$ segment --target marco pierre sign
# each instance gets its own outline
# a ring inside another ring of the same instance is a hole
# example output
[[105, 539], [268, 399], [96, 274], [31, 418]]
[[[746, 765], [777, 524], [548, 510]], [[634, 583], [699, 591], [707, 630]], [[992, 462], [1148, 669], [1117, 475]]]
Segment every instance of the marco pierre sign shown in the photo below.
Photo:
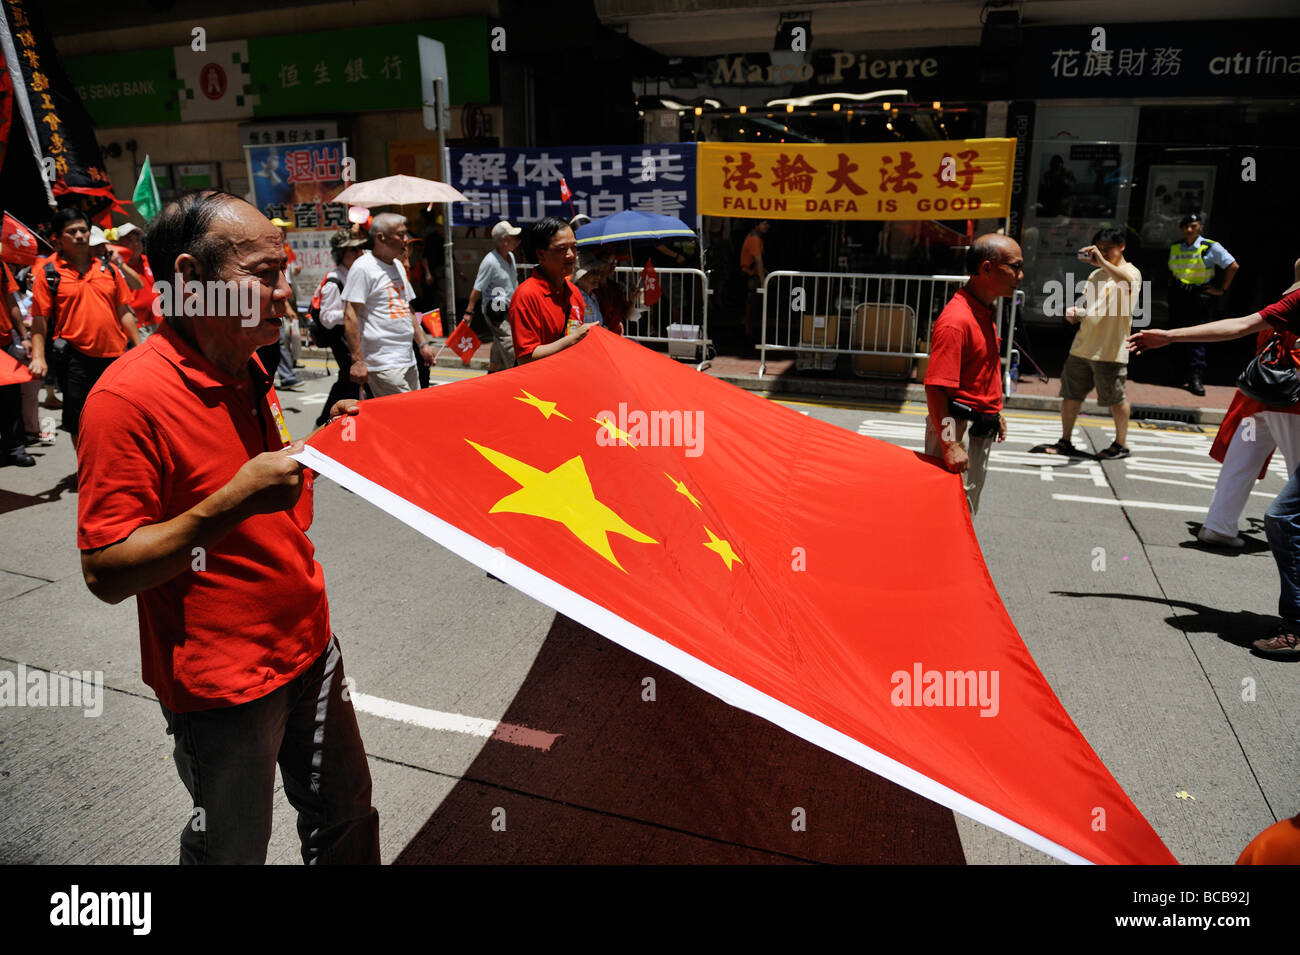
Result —
[[939, 59], [933, 56], [898, 55], [871, 58], [867, 53], [838, 52], [831, 55], [832, 67], [828, 73], [818, 74], [814, 63], [806, 61], [801, 63], [761, 64], [752, 62], [745, 56], [720, 57], [713, 61], [710, 80], [713, 85], [768, 85], [789, 84], [817, 80], [825, 84], [839, 85], [848, 80], [912, 79], [933, 78], [939, 75]]

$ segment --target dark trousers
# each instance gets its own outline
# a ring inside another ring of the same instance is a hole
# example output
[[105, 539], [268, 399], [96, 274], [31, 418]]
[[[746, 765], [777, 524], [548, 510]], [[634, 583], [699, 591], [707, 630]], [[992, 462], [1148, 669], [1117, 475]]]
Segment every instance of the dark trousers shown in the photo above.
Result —
[[331, 388], [316, 425], [322, 425], [329, 420], [330, 411], [337, 401], [350, 399], [355, 400], [359, 398], [359, 386], [350, 380], [349, 374], [352, 361], [351, 354], [342, 335], [330, 342], [331, 351], [339, 368], [338, 375]]
[[66, 349], [67, 359], [60, 383], [60, 387], [63, 394], [62, 429], [75, 436], [78, 432], [81, 412], [88, 394], [103, 373], [114, 359], [90, 356], [67, 344]]
[[13, 452], [23, 450], [25, 435], [22, 419], [22, 384], [0, 386], [0, 458]]
[[332, 637], [327, 649], [303, 674], [264, 697], [240, 705], [176, 714], [161, 707], [175, 741], [174, 760], [179, 776], [192, 797], [194, 809], [181, 834], [181, 864], [264, 864], [271, 831], [276, 769], [279, 764], [286, 797], [297, 811], [302, 858], [306, 864], [380, 864], [378, 813], [371, 804], [372, 783], [367, 760], [345, 681], [338, 641]]
[[413, 342], [414, 359], [421, 390], [429, 388], [430, 374], [430, 367], [426, 365], [418, 347]]
[[[1214, 318], [1214, 299], [1180, 282], [1175, 282], [1170, 289], [1168, 301], [1171, 328], [1183, 328], [1206, 323]], [[1206, 348], [1204, 342], [1178, 343], [1175, 354], [1178, 369], [1185, 368], [1188, 373], [1199, 371], [1203, 374], [1206, 364]]]

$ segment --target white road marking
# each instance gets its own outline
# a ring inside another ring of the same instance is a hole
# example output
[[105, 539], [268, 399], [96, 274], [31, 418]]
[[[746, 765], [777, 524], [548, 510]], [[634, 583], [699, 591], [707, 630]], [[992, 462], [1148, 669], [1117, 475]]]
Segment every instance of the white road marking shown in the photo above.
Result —
[[562, 736], [513, 724], [439, 711], [388, 700], [352, 691], [351, 699], [357, 711], [438, 731], [455, 732], [503, 741], [546, 751]]
[[1053, 494], [1052, 498], [1056, 500], [1099, 504], [1126, 507], [1156, 509], [1195, 513], [1204, 513], [1205, 509], [1204, 505], [1184, 505], [1142, 501], [1120, 500], [1109, 498], [1096, 498], [1083, 496], [1062, 494]]
[[324, 404], [328, 397], [327, 393], [316, 393], [298, 397], [297, 401], [304, 405], [311, 405]]
[[[1128, 475], [1129, 480], [1138, 480], [1179, 486], [1199, 488], [1205, 490], [1214, 491], [1214, 486], [1179, 481], [1142, 475]], [[1251, 491], [1250, 494], [1272, 500], [1276, 498], [1278, 494]]]

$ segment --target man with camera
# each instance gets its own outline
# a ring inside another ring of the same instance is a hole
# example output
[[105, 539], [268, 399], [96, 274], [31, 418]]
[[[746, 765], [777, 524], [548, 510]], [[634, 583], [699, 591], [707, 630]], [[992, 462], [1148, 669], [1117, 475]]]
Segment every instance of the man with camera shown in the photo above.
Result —
[[1079, 251], [1078, 259], [1095, 266], [1084, 287], [1086, 291], [1078, 305], [1067, 308], [1064, 318], [1079, 326], [1062, 370], [1060, 387], [1062, 426], [1062, 437], [1054, 444], [1035, 447], [1030, 451], [1065, 456], [1083, 456], [1072, 444], [1071, 438], [1083, 401], [1095, 386], [1099, 405], [1109, 408], [1115, 425], [1115, 438], [1110, 446], [1098, 453], [1100, 459], [1126, 458], [1130, 453], [1126, 443], [1131, 408], [1125, 394], [1128, 352], [1126, 341], [1131, 329], [1133, 309], [1141, 287], [1141, 273], [1124, 258], [1125, 236], [1121, 229], [1104, 228], [1095, 232], [1092, 243]]
[[1005, 423], [1000, 414], [1002, 406], [1002, 381], [995, 302], [1000, 297], [1014, 295], [1023, 276], [1023, 256], [1018, 243], [1003, 234], [978, 235], [967, 252], [966, 263], [970, 279], [945, 306], [933, 325], [929, 363], [924, 381], [929, 412], [926, 421], [925, 454], [941, 459], [946, 470], [963, 475], [963, 485], [972, 515], [976, 514], [993, 442], [1005, 440]]

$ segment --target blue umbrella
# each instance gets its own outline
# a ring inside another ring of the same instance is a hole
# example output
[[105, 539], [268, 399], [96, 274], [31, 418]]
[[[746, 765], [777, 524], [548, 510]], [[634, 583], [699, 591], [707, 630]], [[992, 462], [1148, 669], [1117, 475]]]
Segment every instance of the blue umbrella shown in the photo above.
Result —
[[695, 232], [677, 217], [628, 210], [594, 220], [580, 227], [576, 232], [577, 246], [600, 245], [617, 241], [650, 240], [672, 238], [695, 238]]

